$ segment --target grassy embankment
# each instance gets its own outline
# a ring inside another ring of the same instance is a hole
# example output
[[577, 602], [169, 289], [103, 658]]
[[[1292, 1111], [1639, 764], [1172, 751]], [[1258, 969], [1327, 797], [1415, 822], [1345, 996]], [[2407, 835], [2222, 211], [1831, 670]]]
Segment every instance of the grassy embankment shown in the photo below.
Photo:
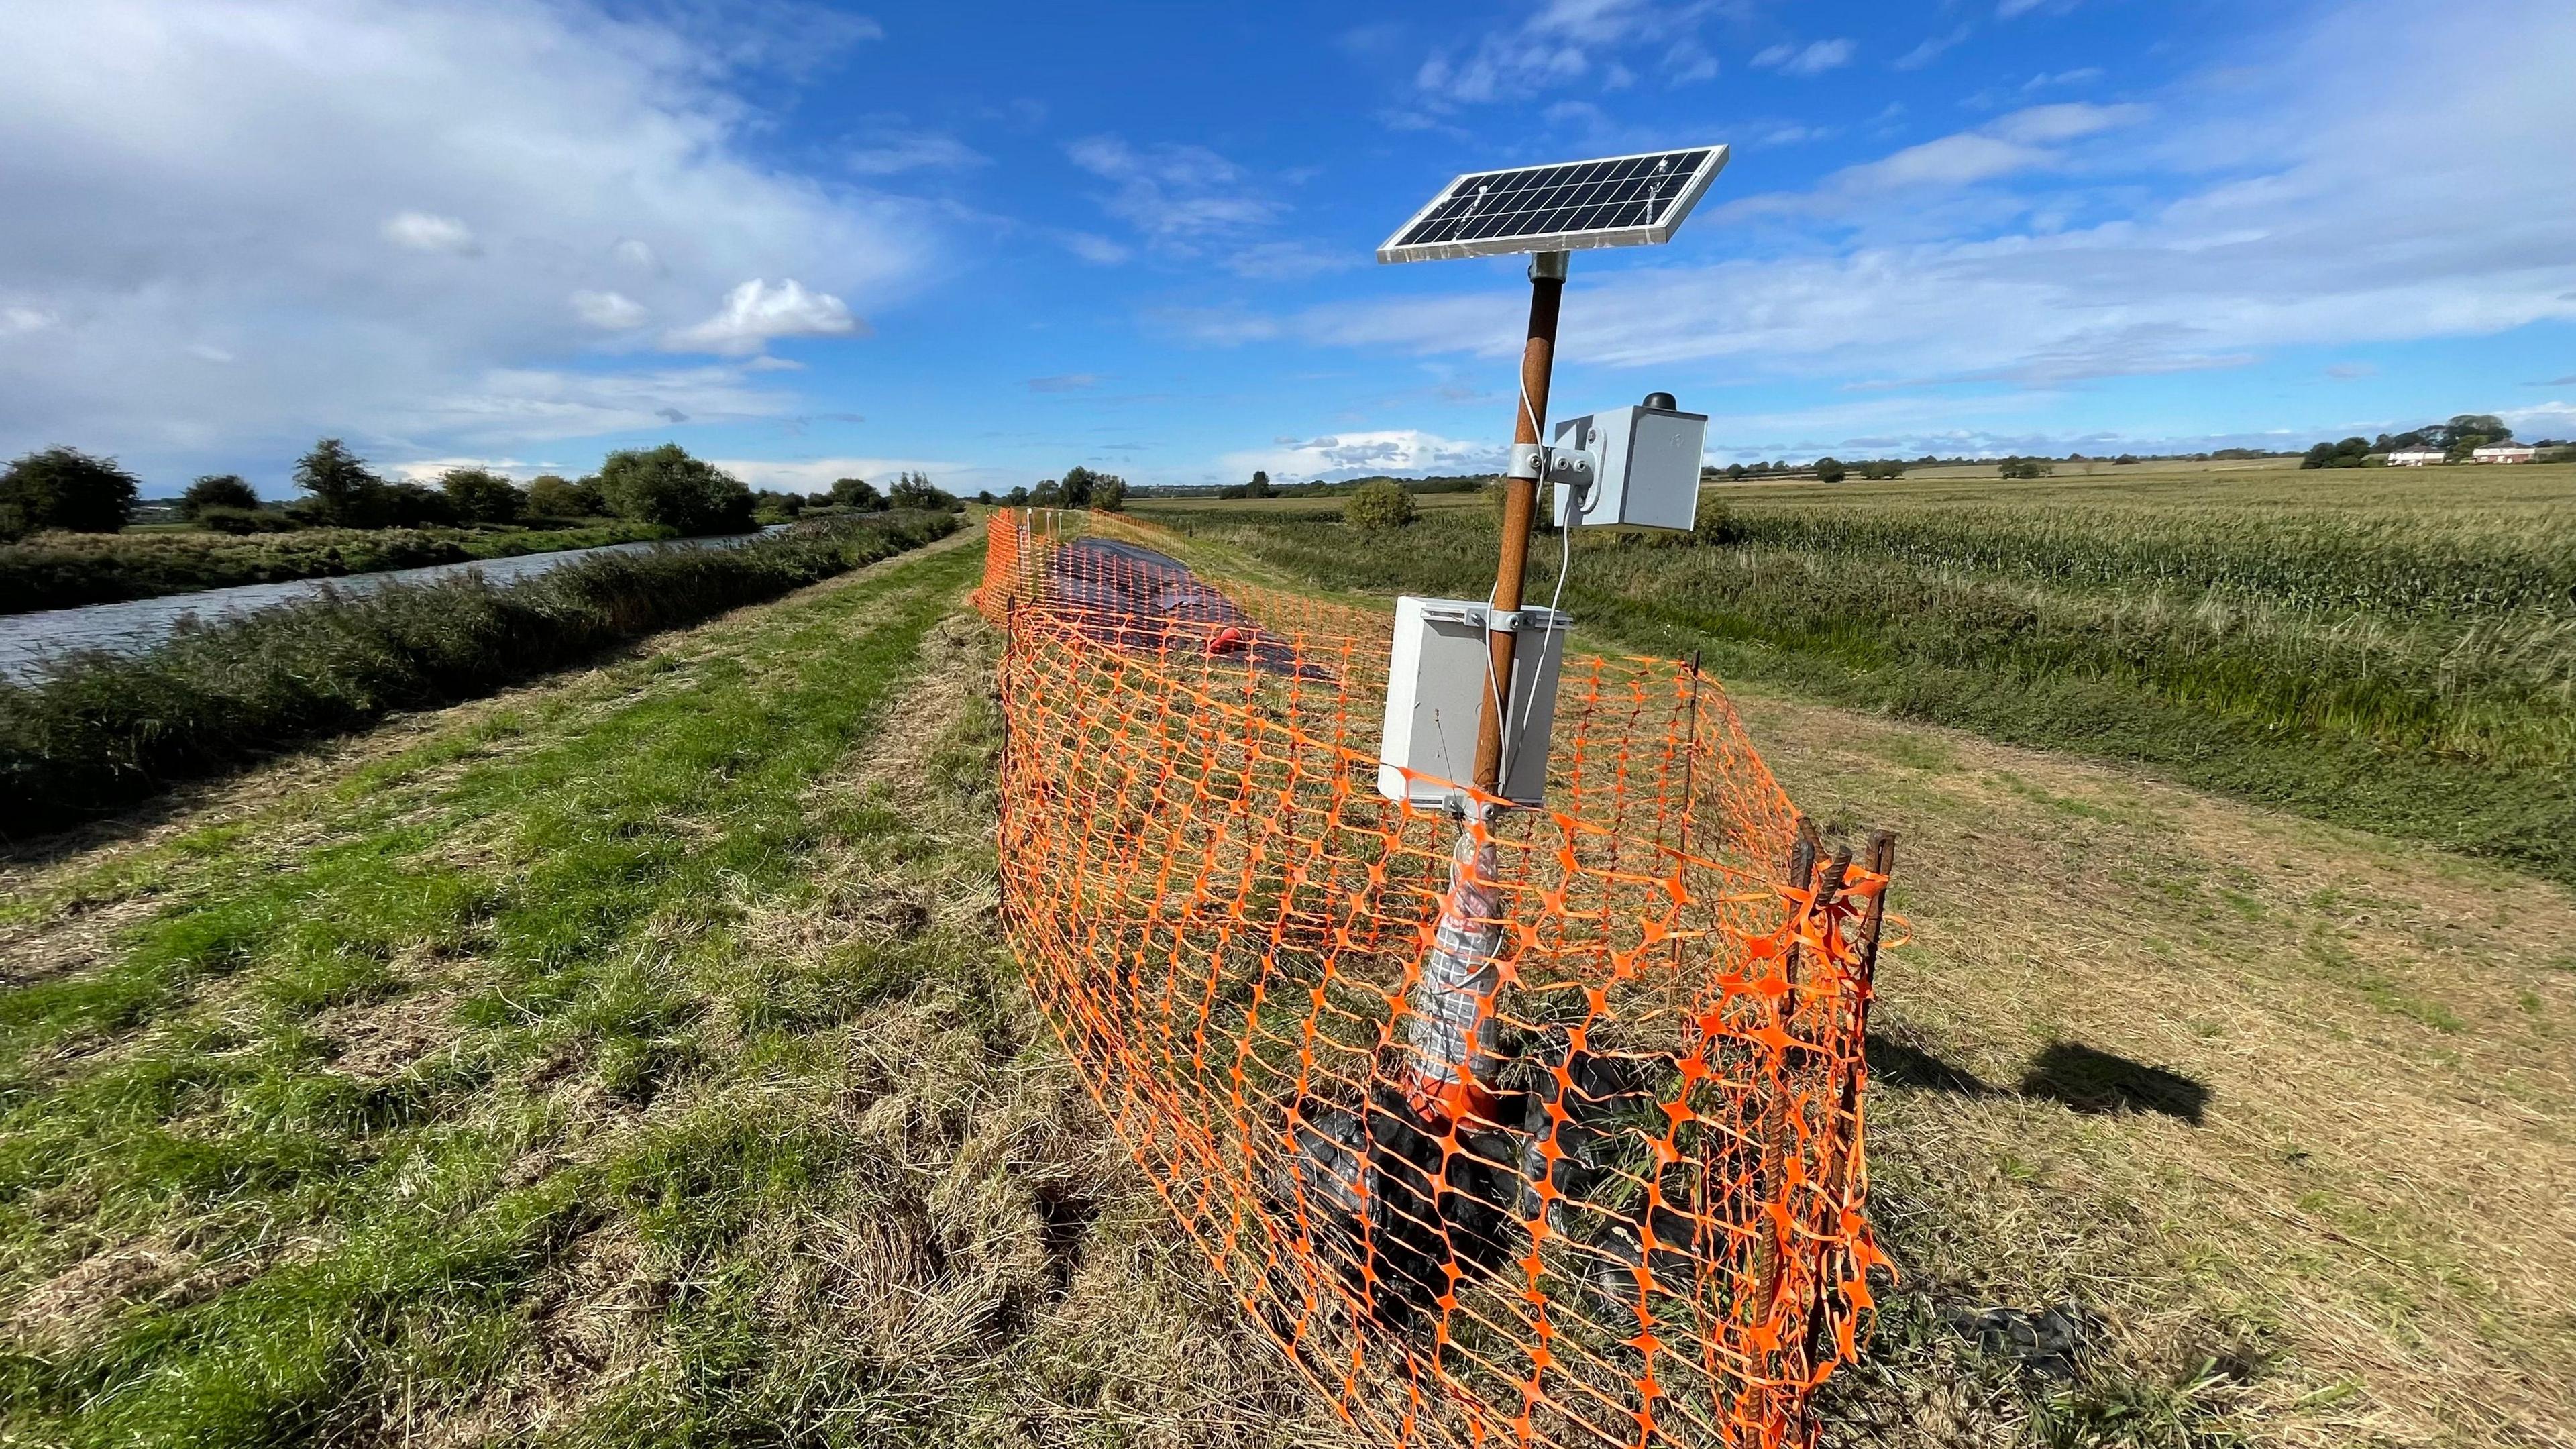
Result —
[[669, 527], [618, 521], [598, 521], [552, 528], [314, 528], [289, 533], [235, 536], [218, 533], [153, 529], [113, 534], [50, 533], [0, 547], [0, 614], [74, 607], [230, 587], [545, 553], [672, 537]]
[[958, 606], [979, 555], [951, 545], [665, 640], [652, 654], [342, 746], [339, 759], [276, 767], [171, 830], [17, 873], [1, 910], [6, 1119], [0, 1119], [0, 1436], [16, 1442], [262, 1444], [291, 1441], [940, 1443], [1158, 1437], [1196, 1442], [1332, 1441], [1199, 1275], [1067, 1075], [992, 936], [990, 639]]
[[[269, 1442], [1332, 1443], [1104, 1132], [1022, 994], [993, 931], [991, 635], [957, 610], [976, 555], [960, 541], [657, 641], [649, 654], [343, 740], [221, 786], [172, 823], [53, 847], [0, 875], [0, 1435], [30, 1442]], [[1872, 1105], [1876, 1214], [1902, 1269], [1872, 1360], [1828, 1396], [1839, 1444], [2549, 1443], [2576, 1427], [2575, 1085], [2563, 1044], [2576, 1016], [2576, 912], [2560, 892], [2442, 856], [1954, 733], [1751, 692], [1738, 700], [1791, 793], [1837, 829], [1865, 820], [1905, 832], [1899, 899], [1918, 935], [1884, 965]], [[1944, 1309], [2064, 1305], [2082, 1325], [2074, 1377], [2039, 1378], [1940, 1326]]]
[[[1832, 702], [1969, 728], [1993, 738], [2142, 763], [2186, 782], [2331, 820], [2506, 859], [2564, 882], [2576, 881], [2576, 468], [2434, 471], [2117, 474], [2023, 484], [1984, 479], [1720, 487], [1709, 491], [1700, 543], [1579, 538], [1565, 603], [1586, 625], [1637, 650], [1703, 656], [1722, 677], [1773, 682]], [[1147, 511], [1195, 535], [1234, 543], [1296, 575], [1337, 586], [1481, 596], [1490, 584], [1495, 531], [1489, 508], [1433, 508], [1393, 547], [1355, 537], [1329, 508], [1242, 504]], [[1557, 548], [1552, 540], [1534, 552], [1533, 597], [1554, 592]]]
[[580, 560], [532, 579], [497, 585], [472, 577], [382, 588], [350, 600], [321, 598], [181, 632], [148, 653], [70, 655], [32, 683], [0, 682], [0, 794], [14, 803], [0, 838], [25, 837], [277, 747], [365, 724], [390, 711], [464, 699], [621, 642], [782, 593], [943, 536], [958, 527], [954, 515], [897, 513], [818, 524], [731, 548], [658, 550]]

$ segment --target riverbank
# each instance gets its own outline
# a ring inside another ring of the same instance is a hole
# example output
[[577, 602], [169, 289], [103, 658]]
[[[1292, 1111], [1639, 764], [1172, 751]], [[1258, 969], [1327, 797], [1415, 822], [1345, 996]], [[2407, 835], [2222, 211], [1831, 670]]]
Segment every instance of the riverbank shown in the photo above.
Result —
[[675, 537], [674, 531], [660, 525], [597, 519], [566, 527], [470, 528], [306, 529], [288, 533], [239, 536], [206, 532], [51, 533], [0, 547], [0, 615], [71, 608], [235, 587], [503, 558]]
[[[480, 700], [411, 715], [203, 788], [157, 823], [0, 867], [0, 1203], [16, 1226], [0, 1270], [0, 1442], [253, 1446], [331, 1437], [453, 1445], [815, 1442], [1260, 1449], [1354, 1444], [1217, 1283], [1093, 1107], [1026, 993], [997, 929], [992, 636], [963, 607], [980, 555], [962, 538]], [[1899, 830], [1898, 901], [1915, 939], [1882, 957], [1869, 1089], [1872, 1213], [1897, 1264], [1866, 1360], [1827, 1386], [1822, 1441], [1833, 1449], [2552, 1444], [2576, 1421], [2568, 1121], [2576, 978], [2552, 957], [2576, 932], [2567, 893], [2510, 873], [2156, 783], [2121, 770], [1752, 689], [1733, 692], [1766, 759], [1810, 813]], [[1996, 1305], [2019, 1306], [2076, 1335], [2051, 1361], [1970, 1330]]]
[[391, 585], [354, 600], [324, 599], [183, 631], [159, 648], [132, 655], [90, 654], [57, 665], [32, 686], [0, 682], [0, 795], [14, 804], [2, 833], [14, 838], [52, 829], [272, 749], [363, 725], [389, 712], [469, 698], [615, 644], [780, 594], [954, 533], [953, 515], [909, 513], [837, 520], [722, 550], [659, 550], [588, 558], [519, 584], [498, 585], [471, 575], [427, 585]]

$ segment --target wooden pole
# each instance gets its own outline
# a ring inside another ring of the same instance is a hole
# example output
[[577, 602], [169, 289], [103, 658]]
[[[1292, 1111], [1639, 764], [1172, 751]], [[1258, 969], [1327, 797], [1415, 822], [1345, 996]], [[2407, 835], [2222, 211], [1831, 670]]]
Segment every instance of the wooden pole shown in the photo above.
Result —
[[[1542, 443], [1562, 293], [1567, 271], [1566, 252], [1536, 253], [1530, 264], [1531, 299], [1513, 441], [1522, 446]], [[1500, 552], [1492, 605], [1495, 613], [1514, 613], [1521, 607], [1530, 537], [1534, 523], [1538, 478], [1506, 478]], [[1502, 702], [1509, 695], [1513, 678], [1516, 632], [1490, 631], [1491, 684], [1481, 704], [1473, 777], [1476, 787], [1489, 794], [1501, 794], [1501, 768], [1505, 721]]]

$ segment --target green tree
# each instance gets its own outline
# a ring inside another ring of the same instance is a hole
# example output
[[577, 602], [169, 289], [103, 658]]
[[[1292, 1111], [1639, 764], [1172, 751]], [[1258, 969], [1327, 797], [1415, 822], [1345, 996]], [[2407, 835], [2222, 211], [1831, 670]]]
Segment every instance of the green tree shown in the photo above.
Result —
[[1114, 476], [1101, 476], [1096, 479], [1092, 491], [1092, 507], [1100, 511], [1113, 512], [1123, 512], [1130, 487], [1123, 478]]
[[47, 529], [110, 534], [123, 528], [131, 516], [138, 491], [138, 481], [111, 458], [98, 458], [64, 446], [22, 455], [0, 473], [0, 538], [16, 538]]
[[1745, 464], [1739, 462], [1728, 465], [1725, 471], [1728, 478], [1734, 481], [1741, 481], [1750, 471]]
[[527, 491], [527, 511], [534, 516], [557, 518], [576, 518], [598, 516], [608, 511], [595, 478], [586, 478], [577, 483], [554, 474], [543, 474], [530, 481]]
[[459, 521], [469, 523], [511, 523], [521, 516], [527, 501], [525, 495], [507, 478], [482, 468], [456, 468], [442, 475], [440, 485], [450, 509]]
[[346, 527], [383, 527], [388, 520], [389, 504], [384, 483], [337, 438], [323, 438], [299, 460], [294, 473], [295, 483], [307, 496], [303, 508], [319, 521]]
[[1246, 487], [1244, 496], [1248, 498], [1266, 498], [1276, 496], [1276, 492], [1266, 471], [1256, 470]]
[[963, 503], [954, 496], [935, 486], [927, 474], [907, 471], [900, 475], [899, 479], [888, 491], [889, 504], [895, 508], [935, 511], [956, 511], [962, 509]]
[[620, 516], [637, 521], [664, 525], [690, 535], [746, 531], [751, 527], [753, 508], [752, 492], [745, 484], [671, 442], [657, 448], [614, 451], [604, 461], [598, 476], [600, 492], [610, 508]]
[[1401, 528], [1412, 523], [1418, 514], [1413, 495], [1391, 479], [1380, 478], [1363, 483], [1350, 494], [1343, 509], [1346, 525], [1363, 530], [1384, 530]]
[[889, 501], [869, 482], [861, 478], [849, 477], [835, 480], [830, 491], [830, 500], [833, 505], [855, 511], [882, 511], [890, 507]]
[[2000, 476], [2010, 479], [2035, 479], [2052, 476], [2055, 470], [2055, 463], [2049, 459], [2013, 457], [2003, 460], [1999, 466]]
[[1844, 480], [1847, 475], [1847, 468], [1838, 460], [1828, 456], [1819, 459], [1814, 467], [1819, 481], [1828, 484], [1838, 483]]
[[217, 508], [255, 510], [261, 506], [255, 489], [237, 474], [201, 475], [181, 494], [180, 509], [182, 516], [192, 520], [201, 519], [208, 509]]
[[1029, 488], [1023, 485], [1014, 485], [1005, 497], [1005, 503], [1012, 507], [1028, 507], [1031, 501], [1031, 494]]

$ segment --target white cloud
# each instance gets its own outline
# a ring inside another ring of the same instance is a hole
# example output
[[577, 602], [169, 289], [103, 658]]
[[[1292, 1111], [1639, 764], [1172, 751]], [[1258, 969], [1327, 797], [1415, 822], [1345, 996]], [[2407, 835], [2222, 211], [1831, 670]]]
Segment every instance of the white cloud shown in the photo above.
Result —
[[1499, 468], [1506, 460], [1508, 449], [1492, 443], [1455, 440], [1419, 430], [1399, 429], [1340, 433], [1304, 440], [1274, 439], [1269, 447], [1226, 453], [1219, 460], [1221, 470], [1239, 478], [1258, 468], [1285, 482], [1321, 478], [1334, 480], [1378, 474], [1461, 473]]
[[[667, 27], [611, 19], [583, 0], [83, 0], [78, 4], [0, 4], [0, 52], [25, 60], [0, 94], [0, 152], [7, 175], [0, 225], [8, 303], [58, 320], [59, 336], [41, 355], [0, 345], [0, 453], [60, 440], [115, 452], [142, 467], [255, 469], [326, 434], [410, 457], [460, 452], [439, 428], [546, 437], [678, 411], [698, 417], [772, 411], [740, 369], [718, 380], [610, 379], [527, 388], [599, 336], [570, 296], [614, 293], [662, 318], [698, 316], [745, 277], [786, 277], [865, 309], [902, 296], [930, 272], [944, 221], [926, 206], [782, 174], [741, 143], [754, 115], [733, 93], [729, 56]], [[481, 251], [471, 269], [423, 266], [418, 248]], [[184, 341], [214, 338], [237, 362], [211, 369]], [[760, 49], [738, 38], [718, 41], [740, 56]]]
[[187, 350], [190, 355], [204, 361], [220, 365], [227, 365], [236, 361], [236, 355], [225, 349], [206, 343], [197, 343], [190, 346]]
[[763, 278], [744, 282], [729, 292], [723, 306], [707, 320], [666, 334], [661, 343], [665, 350], [708, 352], [731, 356], [747, 356], [760, 351], [772, 340], [784, 337], [845, 336], [860, 332], [863, 326], [838, 296], [809, 291], [791, 277], [773, 288]]
[[0, 337], [46, 330], [56, 325], [57, 319], [51, 314], [31, 307], [11, 305], [0, 308]]
[[1906, 71], [1920, 69], [1966, 40], [1973, 33], [1973, 27], [1963, 25], [1952, 31], [1927, 38], [1893, 63], [1895, 70]]
[[[2487, 335], [2543, 321], [2576, 322], [2576, 190], [2559, 138], [2576, 132], [2576, 13], [2543, 0], [2512, 0], [2496, 21], [2518, 38], [2508, 55], [2399, 0], [2373, 0], [2267, 55], [2268, 88], [2188, 87], [2159, 99], [2153, 132], [2139, 107], [2042, 106], [1845, 171], [1809, 193], [1757, 200], [1755, 210], [1834, 227], [1814, 244], [1761, 259], [1629, 267], [1568, 292], [1560, 357], [1613, 367], [1652, 366], [1679, 385], [1695, 376], [1859, 384], [1879, 431], [1921, 436], [1993, 388], [2026, 417], [2011, 389], [2057, 389], [2091, 378], [2233, 368], [2285, 349]], [[1515, 295], [1506, 290], [1311, 310], [1275, 323], [1303, 340], [1380, 352], [1510, 357], [1520, 349]], [[2117, 175], [2084, 225], [2045, 226], [2024, 181], [2084, 167]], [[2398, 112], [2340, 82], [2383, 45], [2409, 56], [2418, 98]], [[1976, 200], [1957, 229], [1927, 233], [1922, 217], [1949, 197]]]
[[1002, 493], [1015, 484], [1034, 485], [1037, 476], [953, 459], [841, 456], [800, 460], [777, 460], [736, 458], [711, 460], [720, 468], [756, 488], [809, 493], [824, 491], [839, 477], [860, 477], [883, 486], [905, 472], [927, 473], [935, 485], [965, 497], [986, 489]]
[[1525, 99], [1535, 91], [1589, 79], [1608, 90], [1633, 82], [1634, 73], [1619, 57], [1620, 51], [1652, 47], [1631, 57], [1648, 66], [1647, 55], [1661, 54], [1652, 64], [1674, 85], [1703, 81], [1717, 74], [1716, 63], [1696, 36], [1696, 26], [1710, 7], [1697, 3], [1659, 4], [1651, 0], [1548, 0], [1519, 25], [1486, 33], [1469, 46], [1436, 50], [1416, 69], [1415, 86], [1425, 104], [1434, 109]]
[[607, 434], [659, 430], [685, 423], [727, 423], [791, 416], [792, 401], [751, 385], [752, 365], [719, 364], [611, 373], [580, 372], [543, 368], [495, 368], [388, 417], [388, 432], [397, 437], [434, 435], [469, 447], [588, 438]]
[[1808, 192], [1759, 194], [1720, 207], [1721, 216], [1796, 215], [1827, 217], [1865, 215], [1884, 209], [1884, 196], [1901, 190], [1954, 192], [1982, 183], [2066, 163], [2063, 144], [2139, 124], [2153, 114], [2149, 107], [2135, 104], [2108, 106], [2074, 103], [2033, 107], [2009, 114], [1973, 131], [1955, 133], [1899, 150], [1878, 160], [1842, 168]]
[[1775, 69], [1788, 76], [1811, 77], [1849, 64], [1856, 53], [1856, 43], [1848, 39], [1815, 41], [1803, 47], [1779, 43], [1758, 53], [1751, 62], [1756, 68]]
[[604, 330], [623, 331], [644, 326], [651, 313], [644, 305], [618, 292], [582, 290], [573, 293], [569, 300], [576, 314], [587, 324]]
[[1183, 250], [1206, 238], [1239, 232], [1269, 222], [1282, 208], [1251, 191], [1241, 169], [1214, 151], [1194, 145], [1164, 144], [1138, 149], [1117, 136], [1101, 135], [1076, 140], [1065, 149], [1076, 166], [1116, 186], [1101, 202], [1108, 211], [1133, 225], [1151, 241]]
[[1033, 392], [1044, 394], [1057, 394], [1090, 390], [1097, 387], [1103, 379], [1096, 373], [1073, 373], [1060, 375], [1032, 378], [1027, 381], [1028, 388]]
[[894, 130], [881, 130], [871, 133], [863, 145], [849, 153], [847, 164], [855, 173], [873, 177], [890, 176], [918, 170], [959, 170], [988, 165], [991, 159], [952, 136], [931, 132]]
[[388, 218], [380, 230], [387, 240], [408, 250], [463, 255], [474, 255], [480, 250], [470, 229], [458, 219], [413, 211], [405, 211]]

